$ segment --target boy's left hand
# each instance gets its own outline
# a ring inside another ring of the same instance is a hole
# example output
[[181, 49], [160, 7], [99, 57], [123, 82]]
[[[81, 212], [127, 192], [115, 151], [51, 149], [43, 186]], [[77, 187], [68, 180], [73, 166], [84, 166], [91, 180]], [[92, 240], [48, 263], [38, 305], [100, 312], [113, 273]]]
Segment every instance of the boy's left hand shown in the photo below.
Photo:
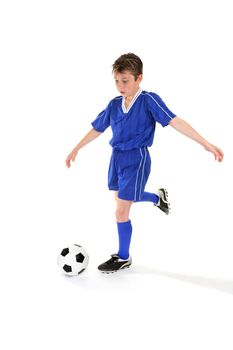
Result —
[[224, 154], [222, 150], [216, 146], [212, 144], [208, 143], [205, 147], [206, 150], [214, 154], [215, 158], [218, 162], [222, 162], [223, 158], [224, 158]]

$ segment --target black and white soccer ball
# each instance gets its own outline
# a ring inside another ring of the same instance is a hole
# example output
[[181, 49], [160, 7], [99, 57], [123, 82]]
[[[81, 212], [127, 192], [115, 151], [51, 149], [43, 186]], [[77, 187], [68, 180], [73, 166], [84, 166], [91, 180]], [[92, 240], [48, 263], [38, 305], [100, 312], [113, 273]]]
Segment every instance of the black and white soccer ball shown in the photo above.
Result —
[[68, 275], [73, 276], [78, 275], [86, 269], [89, 261], [89, 256], [88, 254], [83, 247], [77, 244], [74, 244], [69, 247], [63, 249], [59, 255], [57, 261], [58, 265], [65, 274]]

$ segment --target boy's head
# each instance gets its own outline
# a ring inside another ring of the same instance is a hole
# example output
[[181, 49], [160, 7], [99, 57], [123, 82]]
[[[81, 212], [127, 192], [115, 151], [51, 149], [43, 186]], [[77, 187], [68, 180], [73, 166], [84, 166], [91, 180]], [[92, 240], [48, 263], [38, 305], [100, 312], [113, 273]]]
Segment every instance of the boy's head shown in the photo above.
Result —
[[114, 63], [112, 67], [113, 67], [113, 71], [116, 86], [121, 95], [127, 98], [132, 98], [137, 92], [139, 88], [139, 85], [142, 80], [143, 64], [139, 57], [132, 53], [128, 53], [120, 56]]
[[111, 71], [115, 74], [116, 73], [122, 73], [127, 72], [131, 73], [134, 76], [135, 82], [139, 76], [142, 75], [143, 71], [143, 64], [140, 58], [136, 55], [132, 53], [128, 53], [122, 55], [116, 60], [112, 66], [113, 70]]

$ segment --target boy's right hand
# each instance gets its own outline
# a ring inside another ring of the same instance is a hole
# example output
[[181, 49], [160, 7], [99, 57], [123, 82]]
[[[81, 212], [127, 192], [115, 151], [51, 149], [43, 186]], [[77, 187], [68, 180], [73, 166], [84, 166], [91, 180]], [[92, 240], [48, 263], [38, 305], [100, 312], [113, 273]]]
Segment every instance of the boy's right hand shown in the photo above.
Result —
[[71, 162], [72, 161], [74, 162], [77, 155], [78, 151], [75, 147], [67, 157], [65, 161], [67, 167], [69, 168], [71, 165], [70, 161]]

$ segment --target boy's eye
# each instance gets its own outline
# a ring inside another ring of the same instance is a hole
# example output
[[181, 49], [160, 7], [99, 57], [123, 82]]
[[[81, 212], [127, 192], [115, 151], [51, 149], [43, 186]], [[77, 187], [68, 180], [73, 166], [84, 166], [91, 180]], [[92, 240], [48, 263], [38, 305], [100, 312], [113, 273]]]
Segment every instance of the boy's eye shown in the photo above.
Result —
[[[128, 80], [122, 80], [122, 84], [123, 82], [124, 84], [128, 82]], [[118, 84], [120, 82], [117, 80], [115, 80], [115, 83]]]

